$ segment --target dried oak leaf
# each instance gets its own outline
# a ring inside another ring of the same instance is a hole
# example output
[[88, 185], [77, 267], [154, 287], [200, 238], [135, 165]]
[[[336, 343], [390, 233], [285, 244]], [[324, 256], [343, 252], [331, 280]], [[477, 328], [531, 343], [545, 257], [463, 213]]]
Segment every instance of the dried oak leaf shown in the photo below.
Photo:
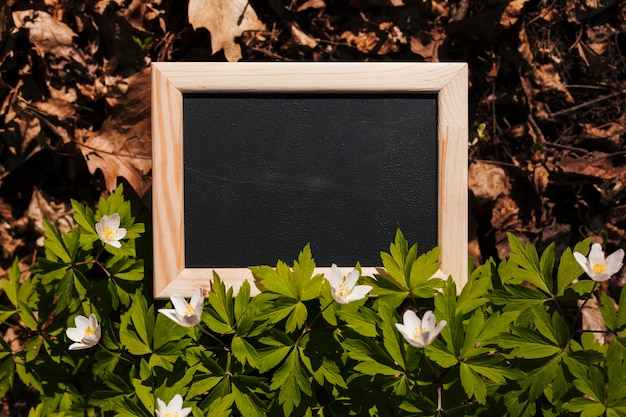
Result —
[[570, 174], [584, 176], [599, 179], [612, 179], [624, 172], [624, 167], [617, 167], [613, 164], [612, 159], [618, 157], [622, 157], [621, 153], [609, 154], [603, 152], [595, 151], [583, 157], [576, 157], [564, 156], [557, 160], [556, 164], [564, 174]]
[[242, 58], [241, 47], [234, 41], [245, 31], [257, 31], [264, 30], [265, 26], [258, 18], [256, 13], [247, 0], [190, 0], [188, 6], [188, 21], [194, 28], [205, 27], [211, 34], [211, 45], [213, 55], [223, 49], [227, 61], [238, 61]]
[[149, 188], [151, 183], [147, 175], [151, 169], [150, 81], [150, 69], [147, 68], [124, 80], [128, 85], [128, 89], [124, 97], [120, 99], [112, 109], [110, 115], [105, 121], [99, 131], [95, 132], [82, 131], [87, 140], [77, 142], [91, 173], [100, 170], [104, 177], [107, 189], [112, 190], [116, 187], [118, 177], [125, 178], [139, 196], [143, 196]]
[[500, 196], [509, 195], [511, 190], [511, 186], [509, 181], [509, 177], [503, 168], [497, 165], [477, 161], [470, 164], [468, 172], [468, 179], [469, 187], [478, 205], [489, 204], [493, 204]]
[[85, 59], [81, 51], [74, 46], [73, 41], [77, 34], [68, 26], [45, 11], [29, 9], [14, 11], [12, 14], [16, 27], [27, 29], [29, 34], [29, 38], [38, 54], [42, 57], [48, 56], [52, 58], [51, 65], [60, 61], [72, 61], [86, 67]]

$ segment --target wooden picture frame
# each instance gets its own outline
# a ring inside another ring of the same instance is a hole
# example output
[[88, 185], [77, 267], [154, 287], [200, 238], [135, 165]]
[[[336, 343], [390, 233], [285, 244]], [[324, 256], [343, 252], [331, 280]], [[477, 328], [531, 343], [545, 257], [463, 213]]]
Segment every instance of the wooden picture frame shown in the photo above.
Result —
[[[167, 298], [174, 292], [189, 297], [197, 286], [208, 287], [212, 278], [213, 268], [190, 268], [185, 265], [184, 196], [183, 137], [183, 94], [296, 93], [330, 93], [334, 94], [371, 93], [437, 94], [438, 180], [438, 243], [441, 248], [441, 268], [444, 273], [453, 277], [460, 289], [466, 283], [468, 271], [468, 94], [468, 71], [466, 63], [345, 62], [309, 63], [292, 62], [186, 63], [152, 63], [153, 211], [154, 297], [160, 299]], [[214, 268], [227, 286], [232, 286], [236, 293], [244, 279], [250, 279], [254, 295], [256, 289], [252, 281], [252, 273], [246, 268]], [[369, 275], [376, 273], [375, 266], [365, 266], [363, 273]], [[346, 274], [354, 267], [343, 264], [342, 269]], [[328, 273], [331, 268], [318, 268], [320, 273]]]

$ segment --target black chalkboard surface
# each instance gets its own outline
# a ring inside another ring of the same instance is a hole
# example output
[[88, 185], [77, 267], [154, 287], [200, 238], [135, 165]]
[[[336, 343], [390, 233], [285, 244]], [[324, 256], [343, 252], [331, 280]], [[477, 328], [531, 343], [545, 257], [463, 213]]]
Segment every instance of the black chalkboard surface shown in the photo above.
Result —
[[438, 245], [438, 163], [437, 94], [292, 94], [183, 94], [183, 130], [185, 138], [183, 146], [185, 266], [189, 268], [244, 268], [251, 265], [274, 264], [280, 259], [290, 262], [308, 242], [317, 265], [381, 265], [380, 250], [387, 250], [397, 228], [401, 229], [409, 241], [419, 243], [424, 249]]

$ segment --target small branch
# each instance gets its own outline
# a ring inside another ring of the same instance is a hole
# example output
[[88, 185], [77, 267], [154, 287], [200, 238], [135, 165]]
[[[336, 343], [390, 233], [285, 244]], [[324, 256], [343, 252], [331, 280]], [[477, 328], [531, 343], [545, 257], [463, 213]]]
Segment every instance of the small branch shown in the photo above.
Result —
[[608, 95], [597, 98], [578, 105], [572, 106], [572, 107], [548, 114], [549, 117], [554, 117], [559, 116], [576, 111], [589, 106], [606, 100], [620, 95], [626, 92], [626, 90], [621, 90]]

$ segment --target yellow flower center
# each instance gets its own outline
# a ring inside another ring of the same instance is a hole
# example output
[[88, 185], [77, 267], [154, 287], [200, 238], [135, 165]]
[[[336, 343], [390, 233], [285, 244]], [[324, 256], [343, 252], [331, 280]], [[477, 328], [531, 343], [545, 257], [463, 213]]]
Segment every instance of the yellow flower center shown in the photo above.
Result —
[[344, 298], [350, 296], [351, 292], [351, 289], [344, 283], [342, 283], [337, 286], [336, 291], [337, 296], [341, 297], [339, 298]]
[[165, 414], [164, 417], [178, 417], [178, 412], [173, 413], [169, 413], [169, 412]]
[[89, 326], [84, 332], [84, 337], [93, 336], [95, 333], [95, 329], [93, 327]]
[[116, 235], [116, 234], [112, 229], [108, 227], [104, 227], [103, 229], [102, 227], [101, 233], [104, 238], [108, 240], [114, 240]]
[[421, 327], [417, 327], [414, 329], [413, 338], [415, 340], [417, 340], [421, 334], [425, 332], [425, 329]]
[[190, 304], [184, 312], [184, 315], [187, 316], [192, 314], [195, 310], [196, 309], [192, 306]]
[[592, 266], [592, 270], [594, 274], [597, 274], [604, 273], [607, 271], [607, 267], [605, 263], [597, 263]]

